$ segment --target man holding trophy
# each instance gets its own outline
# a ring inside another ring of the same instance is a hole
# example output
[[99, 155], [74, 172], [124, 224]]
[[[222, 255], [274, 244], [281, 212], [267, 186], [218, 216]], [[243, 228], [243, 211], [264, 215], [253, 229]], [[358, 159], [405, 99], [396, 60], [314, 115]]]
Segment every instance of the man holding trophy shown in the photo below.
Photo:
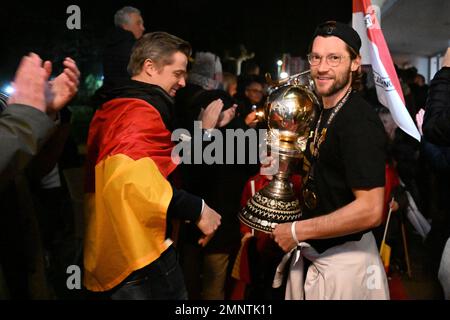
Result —
[[[303, 297], [307, 299], [389, 299], [386, 276], [379, 256], [375, 240], [370, 229], [379, 225], [382, 221], [385, 177], [385, 136], [382, 124], [371, 107], [357, 92], [361, 61], [359, 50], [361, 46], [361, 39], [355, 30], [344, 24], [337, 22], [328, 22], [320, 25], [316, 30], [308, 57], [316, 92], [321, 99], [322, 108], [316, 124], [312, 129], [314, 133], [309, 140], [304, 159], [303, 167], [306, 172], [303, 188], [303, 196], [302, 217], [300, 221], [277, 225], [273, 232], [274, 239], [284, 251], [288, 252], [297, 246], [302, 256], [311, 262], [303, 288], [299, 287], [300, 293], [293, 291], [298, 284], [288, 284], [286, 297]], [[291, 262], [291, 274], [293, 270]]]
[[[382, 223], [385, 176], [385, 135], [383, 125], [370, 105], [357, 93], [361, 77], [361, 58], [359, 54], [361, 40], [357, 32], [346, 24], [331, 21], [319, 25], [314, 34], [308, 57], [311, 77], [314, 82], [315, 92], [319, 97], [320, 110], [310, 126], [306, 149], [302, 152], [303, 184], [300, 199], [300, 211], [290, 216], [297, 219], [279, 219], [271, 224], [274, 241], [287, 253], [278, 267], [272, 287], [282, 286], [285, 265], [290, 264], [285, 293], [285, 299], [389, 299], [389, 295], [386, 276], [371, 229]], [[240, 220], [252, 227], [259, 229], [254, 222], [265, 221], [264, 216], [274, 217], [273, 213], [267, 215], [251, 209], [254, 205], [264, 212], [269, 210], [263, 208], [255, 199], [261, 198], [261, 194], [256, 194], [241, 213]], [[265, 193], [263, 188], [262, 195], [274, 199], [271, 203], [279, 203], [279, 198], [275, 192]], [[275, 154], [282, 164], [284, 154]], [[273, 180], [279, 180], [281, 165], [278, 172]], [[276, 212], [284, 212], [278, 207]]]

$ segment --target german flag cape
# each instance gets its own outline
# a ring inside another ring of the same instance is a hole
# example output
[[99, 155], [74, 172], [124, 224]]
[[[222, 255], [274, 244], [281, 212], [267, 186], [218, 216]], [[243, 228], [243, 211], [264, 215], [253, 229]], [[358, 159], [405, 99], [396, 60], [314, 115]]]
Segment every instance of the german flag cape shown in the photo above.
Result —
[[173, 194], [171, 185], [167, 180], [168, 175], [177, 167], [170, 157], [173, 146], [170, 133], [162, 119], [160, 110], [145, 100], [133, 98], [116, 98], [106, 102], [96, 113], [89, 128], [86, 188], [87, 192], [86, 211], [86, 230], [84, 248], [84, 284], [90, 291], [106, 291], [115, 287], [134, 271], [146, 266], [158, 258], [172, 243], [166, 236], [166, 220], [167, 210]]

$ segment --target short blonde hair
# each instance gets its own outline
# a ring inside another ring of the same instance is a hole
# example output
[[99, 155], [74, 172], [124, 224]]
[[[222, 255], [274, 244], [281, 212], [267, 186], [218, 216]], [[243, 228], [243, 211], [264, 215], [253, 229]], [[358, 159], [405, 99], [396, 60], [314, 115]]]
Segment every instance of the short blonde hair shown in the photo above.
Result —
[[132, 76], [139, 74], [142, 70], [144, 62], [148, 59], [152, 60], [158, 67], [162, 67], [173, 62], [173, 53], [180, 52], [184, 54], [189, 58], [191, 56], [192, 50], [191, 45], [186, 41], [168, 33], [164, 32], [152, 32], [144, 35], [137, 41], [133, 48], [127, 69], [129, 74]]

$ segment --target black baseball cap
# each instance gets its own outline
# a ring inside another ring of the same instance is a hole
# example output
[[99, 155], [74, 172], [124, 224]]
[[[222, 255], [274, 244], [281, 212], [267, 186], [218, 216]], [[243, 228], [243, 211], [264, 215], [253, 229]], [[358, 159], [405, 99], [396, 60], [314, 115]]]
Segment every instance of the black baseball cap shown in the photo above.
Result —
[[316, 29], [313, 36], [313, 40], [318, 36], [336, 36], [342, 40], [358, 54], [361, 47], [361, 39], [359, 35], [353, 28], [346, 24], [340, 22], [334, 21], [328, 21], [319, 25]]

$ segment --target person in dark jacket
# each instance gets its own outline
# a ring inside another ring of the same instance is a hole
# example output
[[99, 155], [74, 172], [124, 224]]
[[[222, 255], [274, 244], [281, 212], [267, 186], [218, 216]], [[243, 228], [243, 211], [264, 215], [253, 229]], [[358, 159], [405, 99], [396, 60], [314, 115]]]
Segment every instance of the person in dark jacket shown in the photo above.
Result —
[[[209, 164], [203, 164], [185, 165], [181, 167], [183, 185], [188, 191], [201, 196], [216, 210], [222, 214], [222, 225], [208, 244], [204, 247], [198, 245], [197, 240], [201, 231], [190, 223], [182, 225], [180, 233], [183, 241], [181, 245], [182, 259], [182, 265], [189, 295], [192, 299], [219, 300], [225, 299], [230, 266], [234, 255], [239, 247], [240, 240], [238, 214], [240, 207], [240, 198], [246, 179], [247, 165], [213, 163]], [[223, 101], [225, 109], [235, 108], [234, 101], [224, 90], [202, 90], [192, 102], [194, 106], [193, 110], [200, 110], [219, 97]], [[223, 138], [222, 153], [225, 160], [229, 151], [226, 147], [229, 142], [225, 130], [244, 130], [249, 129], [241, 118], [235, 117], [229, 124], [219, 129]], [[244, 153], [248, 155], [248, 147], [246, 151], [234, 148], [234, 156]], [[198, 117], [195, 116], [190, 119], [192, 124]]]
[[140, 12], [138, 9], [131, 7], [124, 7], [116, 12], [114, 18], [115, 28], [107, 37], [103, 53], [103, 68], [104, 84], [119, 84], [123, 81], [129, 79], [129, 75], [127, 71], [127, 67], [129, 60], [132, 48], [136, 40], [140, 38], [145, 30], [144, 23]]
[[443, 61], [443, 66], [435, 75], [430, 84], [429, 94], [426, 104], [426, 109], [424, 118], [423, 129], [424, 137], [431, 143], [442, 146], [450, 146], [450, 66], [450, 48], [448, 48]]
[[92, 104], [98, 106], [108, 91], [115, 87], [120, 86], [127, 82], [130, 77], [127, 71], [127, 67], [132, 49], [137, 39], [141, 38], [145, 30], [143, 19], [139, 10], [133, 7], [126, 6], [116, 12], [114, 18], [115, 28], [108, 32], [103, 47], [102, 57], [103, 75], [103, 86], [95, 93]]
[[[226, 299], [227, 283], [233, 255], [239, 246], [240, 240], [238, 214], [240, 207], [240, 198], [247, 176], [247, 164], [237, 164], [236, 156], [249, 155], [250, 144], [257, 145], [256, 141], [246, 143], [245, 149], [235, 148], [231, 150], [225, 146], [234, 145], [232, 138], [226, 136], [227, 130], [250, 130], [242, 117], [235, 117], [227, 124], [214, 133], [223, 137], [222, 144], [214, 137], [210, 143], [206, 142], [201, 150], [206, 152], [207, 148], [219, 144], [220, 152], [225, 160], [230, 154], [234, 154], [233, 163], [218, 160], [213, 163], [207, 162], [205, 158], [202, 163], [195, 163], [195, 155], [190, 161], [193, 165], [180, 165], [181, 170], [183, 187], [187, 190], [204, 198], [209, 205], [222, 214], [221, 226], [208, 244], [204, 248], [197, 243], [200, 232], [192, 223], [182, 224], [180, 230], [180, 247], [182, 266], [190, 299], [221, 300]], [[206, 110], [208, 105], [217, 99], [221, 99], [227, 112], [237, 108], [234, 100], [226, 91], [222, 90], [222, 73], [221, 62], [218, 56], [210, 52], [197, 52], [187, 80], [187, 85], [178, 92], [176, 97], [177, 125], [181, 128], [189, 130], [190, 134], [195, 136], [194, 122], [199, 119], [199, 115]], [[255, 160], [254, 166], [258, 167]]]
[[44, 271], [42, 250], [28, 177], [28, 169], [33, 166], [35, 157], [51, 142], [47, 139], [56, 134], [55, 116], [59, 110], [67, 104], [77, 91], [78, 85], [79, 71], [74, 61], [68, 57], [64, 62], [64, 72], [48, 83], [48, 79], [51, 73], [51, 62], [43, 62], [36, 54], [31, 54], [23, 58], [16, 73], [14, 84], [14, 91], [9, 100], [7, 108], [0, 114], [0, 148], [2, 152], [0, 158], [0, 195], [3, 200], [0, 205], [0, 210], [4, 227], [0, 235], [0, 266], [5, 280], [4, 287], [0, 288], [0, 296], [14, 299], [49, 298], [49, 292], [46, 288]]
[[[422, 126], [424, 137], [426, 140], [437, 146], [450, 147], [450, 48], [449, 46], [443, 60], [443, 66], [436, 74], [431, 82], [425, 111], [423, 126]], [[446, 299], [450, 299], [450, 258], [450, 239], [448, 239], [443, 251], [438, 273], [438, 277], [443, 288]], [[428, 146], [436, 164], [440, 158], [441, 165], [437, 166], [442, 168], [442, 163], [446, 164], [444, 167], [448, 168], [448, 152], [446, 148], [434, 148], [434, 153], [430, 146]], [[437, 228], [441, 230], [441, 236], [448, 237], [448, 231], [449, 211], [443, 217], [447, 222], [438, 226]], [[448, 180], [444, 180], [444, 184], [448, 185]], [[432, 232], [437, 227], [432, 226]], [[445, 204], [449, 200], [444, 200]]]
[[74, 61], [68, 57], [64, 62], [66, 70], [50, 83], [51, 99], [46, 101], [45, 92], [48, 78], [51, 72], [51, 64], [47, 61], [42, 67], [42, 60], [35, 54], [31, 54], [22, 59], [15, 76], [14, 85], [14, 92], [8, 102], [9, 107], [0, 114], [0, 148], [2, 152], [0, 159], [0, 187], [7, 183], [28, 164], [45, 142], [52, 131], [54, 124], [50, 117], [55, 117], [56, 113], [75, 95], [78, 85], [79, 71]]

